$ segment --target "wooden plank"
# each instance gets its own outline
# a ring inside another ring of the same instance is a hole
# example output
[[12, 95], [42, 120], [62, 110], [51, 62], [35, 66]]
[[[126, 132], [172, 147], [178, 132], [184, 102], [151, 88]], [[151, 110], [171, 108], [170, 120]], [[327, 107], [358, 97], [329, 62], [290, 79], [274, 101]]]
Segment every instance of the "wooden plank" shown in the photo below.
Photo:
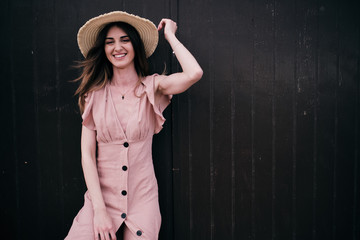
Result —
[[253, 68], [254, 74], [253, 91], [254, 97], [252, 107], [253, 114], [252, 118], [253, 124], [252, 126], [253, 130], [253, 154], [252, 158], [254, 175], [253, 174], [254, 187], [253, 191], [254, 217], [254, 227], [253, 237], [256, 239], [264, 239], [272, 237], [272, 207], [273, 177], [274, 171], [273, 167], [274, 159], [273, 151], [275, 119], [274, 118], [274, 41], [274, 6], [272, 1], [264, 1], [260, 0], [254, 2], [254, 30], [254, 54], [254, 64]]
[[240, 5], [234, 5], [233, 11], [234, 17], [234, 39], [233, 50], [234, 68], [232, 71], [234, 75], [234, 87], [232, 91], [235, 96], [234, 137], [234, 147], [235, 175], [235, 204], [234, 235], [233, 239], [254, 239], [253, 213], [252, 194], [253, 187], [252, 158], [252, 141], [253, 137], [252, 121], [253, 83], [254, 79], [253, 70], [254, 59], [253, 52], [253, 38], [254, 34], [253, 23], [254, 25], [253, 17], [254, 5], [252, 1], [242, 1]]
[[1, 13], [0, 19], [1, 23], [9, 23], [7, 24], [1, 24], [3, 31], [9, 35], [4, 42], [7, 47], [3, 47], [3, 53], [0, 57], [0, 71], [2, 78], [3, 89], [7, 89], [1, 95], [2, 123], [2, 135], [0, 147], [2, 155], [2, 158], [0, 166], [0, 189], [1, 193], [0, 198], [1, 205], [0, 210], [0, 230], [5, 238], [12, 239], [10, 238], [16, 239], [17, 235], [16, 231], [17, 227], [17, 219], [16, 215], [18, 211], [17, 206], [17, 184], [18, 171], [17, 164], [16, 139], [14, 135], [16, 125], [15, 124], [14, 114], [15, 96], [11, 69], [14, 68], [13, 61], [12, 50], [14, 47], [13, 41], [14, 35], [12, 29], [11, 12], [11, 5], [10, 1], [1, 1], [0, 5]]
[[312, 1], [296, 1], [296, 29], [297, 33], [296, 76], [296, 86], [297, 90], [296, 99], [296, 133], [296, 192], [296, 229], [294, 229], [296, 238], [303, 239], [308, 239], [312, 238], [314, 222], [313, 216], [314, 216], [313, 208], [314, 174], [316, 163], [316, 154], [315, 156], [317, 128], [316, 130], [317, 118], [317, 101], [316, 96], [317, 78], [316, 74], [317, 28], [317, 5]]
[[190, 233], [193, 227], [192, 214], [193, 209], [192, 200], [192, 151], [191, 142], [189, 141], [190, 133], [189, 127], [190, 123], [190, 117], [189, 98], [192, 96], [187, 93], [184, 93], [177, 96], [174, 96], [172, 105], [173, 111], [173, 167], [173, 178], [174, 214], [174, 239], [190, 239]]
[[[353, 239], [357, 239], [360, 238], [360, 193], [359, 189], [360, 181], [360, 164], [359, 162], [360, 156], [359, 152], [360, 148], [360, 80], [359, 82], [360, 74], [360, 28], [358, 23], [357, 29], [357, 40], [358, 44], [357, 45], [357, 63], [356, 78], [357, 80], [356, 85], [357, 93], [356, 97], [355, 116], [355, 125], [354, 129], [355, 133], [355, 137], [354, 142], [355, 140], [354, 163], [354, 196], [353, 223], [352, 221], [353, 227]], [[360, 21], [360, 15], [357, 15], [356, 21], [359, 23]], [[355, 4], [355, 6], [359, 6], [359, 4]]]
[[[191, 239], [191, 231], [193, 228], [193, 224], [192, 214], [193, 210], [192, 197], [192, 147], [190, 139], [191, 113], [191, 90], [173, 97], [172, 109], [173, 111], [172, 125], [173, 139], [173, 183], [174, 215], [173, 222], [174, 226], [173, 239], [177, 240], [186, 239]], [[170, 12], [171, 19], [176, 20], [178, 27], [177, 35], [180, 41], [184, 41], [183, 37], [186, 29], [182, 25], [180, 17], [178, 13], [178, 1], [174, 0], [169, 2]], [[170, 71], [172, 72], [181, 70], [174, 54], [171, 59]]]
[[[173, 222], [174, 226], [173, 239], [179, 240], [184, 239], [191, 239], [191, 232], [193, 228], [193, 220], [192, 215], [193, 211], [192, 196], [193, 187], [192, 186], [192, 143], [190, 140], [191, 133], [190, 132], [192, 124], [191, 121], [191, 90], [173, 97], [172, 109], [173, 111], [172, 125], [173, 139], [173, 183], [174, 215]], [[171, 19], [176, 20], [179, 28], [178, 29], [177, 35], [180, 41], [184, 41], [183, 37], [186, 29], [183, 27], [178, 11], [177, 1], [170, 1], [170, 13]], [[171, 59], [170, 71], [172, 72], [181, 70], [174, 54]]]
[[252, 212], [251, 200], [252, 174], [251, 168], [252, 138], [251, 119], [252, 115], [251, 106], [252, 101], [253, 65], [253, 38], [247, 37], [253, 35], [252, 20], [253, 2], [237, 2], [231, 1], [230, 6], [232, 35], [232, 50], [231, 57], [232, 63], [230, 72], [232, 75], [230, 95], [231, 95], [231, 111], [230, 116], [231, 122], [231, 175], [231, 213], [231, 239], [247, 239], [251, 236], [252, 230], [252, 220], [251, 216]]
[[[210, 239], [231, 239], [233, 234], [232, 219], [233, 204], [232, 195], [232, 168], [233, 128], [232, 121], [234, 121], [231, 116], [233, 108], [232, 103], [234, 100], [231, 95], [233, 76], [232, 68], [233, 66], [232, 59], [233, 51], [232, 46], [233, 40], [232, 25], [228, 24], [233, 21], [231, 1], [211, 1], [209, 4], [209, 13], [211, 17], [209, 36], [209, 62], [212, 67], [210, 70], [210, 79], [212, 80], [211, 105], [212, 112], [211, 135], [212, 140], [210, 173], [211, 187], [211, 232]], [[223, 13], [230, 13], [225, 15]]]
[[358, 4], [353, 1], [348, 4], [342, 4], [338, 5], [338, 39], [339, 43], [338, 47], [338, 83], [336, 91], [336, 132], [336, 152], [335, 175], [334, 182], [335, 186], [334, 199], [334, 220], [333, 238], [355, 239], [354, 228], [359, 227], [354, 225], [353, 220], [353, 212], [355, 204], [354, 199], [354, 163], [359, 159], [355, 159], [355, 154], [357, 147], [355, 144], [355, 130], [357, 126], [356, 117], [356, 108], [357, 82], [360, 78], [356, 75], [358, 72], [358, 56], [354, 53], [359, 52], [359, 22], [354, 21], [357, 15]]
[[336, 78], [337, 60], [336, 49], [338, 44], [336, 16], [337, 7], [335, 3], [327, 1], [319, 1], [319, 30], [318, 34], [319, 38], [318, 49], [318, 105], [318, 127], [317, 144], [317, 189], [316, 194], [315, 225], [314, 234], [316, 238], [322, 238], [331, 239], [333, 226], [332, 222], [333, 214], [332, 208], [333, 202], [333, 176], [335, 156], [334, 152], [335, 138], [335, 121], [336, 117], [335, 112], [337, 80]]
[[293, 110], [295, 106], [293, 99], [295, 92], [294, 70], [295, 62], [295, 41], [296, 37], [295, 30], [295, 15], [294, 1], [275, 1], [274, 14], [274, 32], [275, 43], [274, 50], [274, 62], [275, 66], [274, 75], [274, 101], [275, 107], [274, 111], [275, 123], [275, 147], [274, 152], [276, 161], [272, 167], [275, 168], [274, 182], [275, 187], [273, 190], [273, 213], [272, 233], [273, 239], [292, 239], [293, 227], [294, 224], [293, 219], [294, 215], [293, 208], [293, 165], [294, 121]]

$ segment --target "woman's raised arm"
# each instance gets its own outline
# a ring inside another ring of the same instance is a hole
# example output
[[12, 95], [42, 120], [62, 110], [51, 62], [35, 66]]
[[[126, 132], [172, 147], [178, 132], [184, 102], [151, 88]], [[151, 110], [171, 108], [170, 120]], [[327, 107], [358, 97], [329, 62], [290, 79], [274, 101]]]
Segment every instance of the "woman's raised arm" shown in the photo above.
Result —
[[177, 26], [175, 22], [169, 19], [162, 19], [158, 26], [158, 30], [164, 29], [164, 35], [166, 39], [169, 43], [172, 48], [174, 53], [182, 68], [182, 72], [175, 73], [168, 76], [161, 75], [157, 76], [155, 82], [157, 91], [159, 91], [165, 95], [179, 94], [185, 91], [196, 82], [202, 78], [203, 72], [200, 66], [196, 60], [193, 56], [183, 45], [177, 38], [175, 35], [177, 28]]

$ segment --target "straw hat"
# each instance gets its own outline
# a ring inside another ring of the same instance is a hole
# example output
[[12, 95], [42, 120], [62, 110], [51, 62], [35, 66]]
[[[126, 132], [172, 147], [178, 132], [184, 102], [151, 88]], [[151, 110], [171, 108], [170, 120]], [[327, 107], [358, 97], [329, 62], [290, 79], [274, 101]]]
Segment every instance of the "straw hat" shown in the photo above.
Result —
[[121, 11], [114, 11], [93, 18], [89, 20], [80, 28], [77, 36], [78, 44], [80, 50], [85, 58], [95, 42], [98, 35], [101, 30], [108, 24], [112, 22], [125, 22], [133, 26], [138, 32], [143, 42], [145, 50], [146, 57], [150, 57], [155, 50], [157, 46], [158, 42], [158, 33], [157, 28], [154, 23], [147, 19], [131, 14]]

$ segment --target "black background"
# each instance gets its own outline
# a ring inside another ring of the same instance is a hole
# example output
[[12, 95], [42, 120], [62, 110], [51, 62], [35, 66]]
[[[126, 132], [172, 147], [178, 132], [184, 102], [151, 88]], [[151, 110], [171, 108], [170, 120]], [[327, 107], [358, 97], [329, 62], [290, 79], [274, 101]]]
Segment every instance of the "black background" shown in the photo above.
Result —
[[[221, 1], [209, 0], [105, 0], [4, 0], [0, 2], [1, 20], [1, 147], [0, 182], [1, 234], [8, 239], [61, 239], [65, 237], [75, 215], [82, 205], [85, 188], [80, 161], [80, 137], [81, 121], [74, 94], [77, 84], [69, 82], [80, 74], [71, 66], [82, 57], [77, 47], [76, 36], [78, 30], [89, 18], [114, 10], [124, 10], [150, 19], [156, 24], [164, 17], [172, 18], [179, 23], [178, 37], [197, 58], [204, 71], [202, 80], [185, 93], [175, 96], [165, 113], [167, 121], [162, 132], [154, 137], [154, 163], [158, 179], [163, 224], [160, 235], [162, 240], [235, 239], [359, 239], [359, 128], [360, 10], [358, 1], [310, 0], [225, 0]], [[150, 62], [153, 72], [162, 72], [165, 65], [169, 73], [180, 69], [165, 39], [160, 34], [160, 43]]]

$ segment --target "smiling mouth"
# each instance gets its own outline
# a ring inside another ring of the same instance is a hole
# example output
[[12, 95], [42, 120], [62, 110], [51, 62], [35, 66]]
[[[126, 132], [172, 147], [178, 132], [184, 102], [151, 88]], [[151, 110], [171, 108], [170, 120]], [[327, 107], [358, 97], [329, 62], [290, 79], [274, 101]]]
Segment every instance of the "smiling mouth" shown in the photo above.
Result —
[[122, 54], [113, 55], [114, 57], [114, 58], [118, 59], [122, 58], [126, 56], [126, 53]]

